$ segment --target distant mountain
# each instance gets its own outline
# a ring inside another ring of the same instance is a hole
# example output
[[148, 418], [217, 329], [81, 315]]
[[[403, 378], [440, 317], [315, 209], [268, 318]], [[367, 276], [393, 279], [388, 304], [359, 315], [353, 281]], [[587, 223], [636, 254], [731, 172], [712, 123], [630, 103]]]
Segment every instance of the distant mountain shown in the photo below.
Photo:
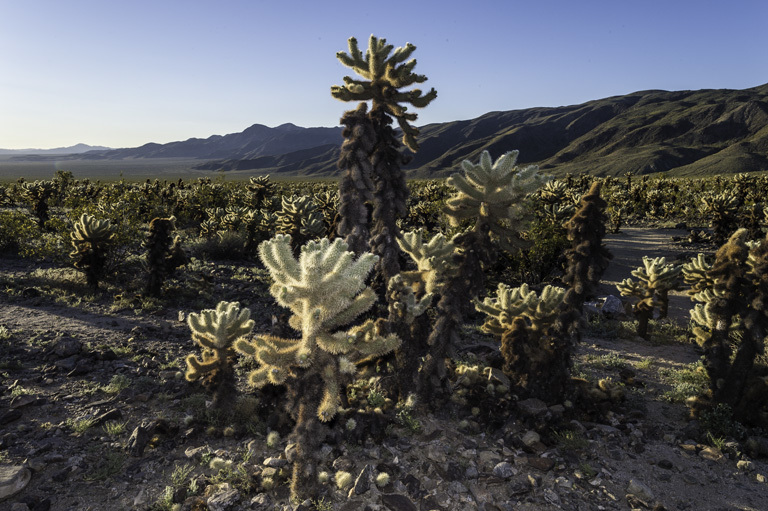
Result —
[[0, 149], [0, 155], [60, 155], [84, 153], [85, 152], [95, 150], [101, 151], [110, 149], [108, 147], [100, 146], [92, 146], [80, 143], [73, 146], [49, 149]]
[[[557, 175], [587, 173], [598, 175], [644, 174], [667, 171], [672, 175], [703, 175], [768, 170], [768, 84], [744, 90], [645, 91], [593, 101], [578, 105], [549, 108], [538, 108], [501, 112], [492, 112], [471, 120], [426, 125], [420, 128], [420, 149], [406, 169], [412, 177], [445, 177], [456, 171], [464, 159], [477, 160], [482, 150], [489, 150], [494, 158], [512, 149], [520, 149], [519, 164], [539, 164], [545, 172]], [[211, 170], [250, 170], [291, 175], [334, 175], [340, 147], [324, 145], [292, 153], [256, 158], [231, 158], [203, 163], [197, 168]]]
[[[475, 119], [427, 125], [420, 128], [420, 149], [406, 169], [411, 177], [444, 177], [456, 171], [464, 159], [476, 160], [484, 149], [490, 151], [494, 158], [512, 149], [520, 149], [519, 164], [537, 164], [546, 172], [556, 175], [587, 173], [598, 175], [642, 174], [667, 171], [672, 175], [703, 175], [768, 170], [768, 88], [768, 84], [744, 90], [644, 91], [592, 101], [578, 105], [488, 113]], [[256, 124], [239, 133], [161, 144], [150, 144], [130, 149], [98, 150], [66, 157], [74, 159], [109, 160], [152, 158], [191, 158], [203, 160], [195, 169], [217, 171], [249, 171], [290, 176], [332, 176], [338, 174], [337, 161], [342, 140], [341, 128], [302, 128], [289, 123], [273, 128]], [[18, 156], [13, 159], [53, 159], [52, 155]]]
[[214, 135], [204, 139], [196, 138], [163, 144], [149, 143], [136, 148], [112, 149], [93, 151], [70, 157], [74, 159], [98, 160], [102, 159], [113, 160], [157, 158], [184, 158], [210, 160], [215, 159], [252, 159], [264, 156], [280, 155], [319, 146], [330, 144], [339, 145], [342, 141], [341, 128], [304, 128], [288, 123], [272, 128], [257, 123], [242, 132], [225, 135]]

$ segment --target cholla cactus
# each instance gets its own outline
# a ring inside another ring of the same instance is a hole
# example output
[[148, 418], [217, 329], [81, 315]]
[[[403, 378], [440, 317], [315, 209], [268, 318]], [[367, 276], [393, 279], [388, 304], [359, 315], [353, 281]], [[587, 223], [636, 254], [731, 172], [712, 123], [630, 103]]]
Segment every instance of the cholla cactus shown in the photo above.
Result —
[[365, 101], [372, 100], [374, 110], [380, 109], [396, 118], [403, 133], [403, 143], [415, 153], [419, 148], [415, 138], [418, 134], [418, 129], [408, 123], [417, 120], [417, 114], [408, 112], [403, 103], [408, 103], [418, 108], [424, 108], [438, 96], [434, 88], [425, 94], [419, 89], [404, 91], [399, 90], [426, 81], [428, 77], [412, 73], [416, 63], [415, 59], [408, 60], [417, 47], [409, 43], [404, 47], [395, 48], [384, 40], [371, 35], [365, 57], [359, 49], [357, 41], [354, 37], [348, 40], [349, 53], [339, 51], [336, 56], [342, 64], [354, 70], [363, 80], [355, 79], [348, 76], [343, 77], [344, 86], [331, 86], [331, 93], [334, 98], [344, 101]]
[[694, 301], [705, 301], [707, 300], [699, 300], [695, 297], [700, 293], [707, 291], [711, 292], [714, 287], [715, 282], [709, 275], [712, 265], [704, 254], [700, 253], [688, 263], [683, 264], [682, 269], [683, 278], [685, 283], [690, 286], [688, 293]]
[[36, 218], [39, 226], [43, 229], [49, 218], [49, 208], [48, 201], [54, 194], [56, 190], [55, 184], [50, 181], [41, 181], [37, 180], [33, 182], [25, 182], [21, 184], [21, 196], [30, 203], [32, 211]]
[[202, 348], [202, 360], [192, 353], [186, 357], [187, 370], [184, 377], [190, 382], [205, 377], [214, 391], [213, 405], [218, 408], [222, 408], [234, 402], [236, 390], [233, 365], [235, 356], [234, 343], [251, 333], [255, 322], [250, 319], [250, 309], [240, 308], [239, 303], [222, 301], [213, 309], [207, 309], [197, 313], [189, 314], [188, 325], [192, 332], [192, 340]]
[[714, 403], [727, 404], [734, 412], [735, 418], [748, 424], [763, 425], [768, 424], [768, 402], [765, 397], [765, 382], [753, 370], [756, 357], [764, 353], [766, 337], [768, 333], [768, 237], [760, 243], [749, 245], [747, 229], [739, 229], [730, 237], [729, 241], [718, 250], [715, 261], [705, 275], [713, 282], [711, 289], [705, 289], [693, 295], [701, 302], [693, 310], [691, 316], [697, 325], [694, 329], [697, 341], [704, 351], [705, 367], [710, 378], [710, 394], [699, 401], [696, 406], [708, 406], [710, 398]]
[[679, 277], [682, 272], [682, 265], [667, 264], [665, 257], [653, 258], [643, 257], [643, 266], [632, 271], [632, 275], [636, 277], [638, 282], [628, 278], [621, 282], [617, 287], [622, 296], [632, 296], [637, 300], [634, 306], [635, 312], [638, 319], [638, 335], [647, 339], [648, 323], [652, 316], [654, 307], [660, 306], [660, 317], [666, 317], [668, 308], [668, 294], [670, 290], [678, 289], [679, 283]]
[[300, 339], [287, 339], [271, 336], [256, 336], [252, 342], [241, 340], [234, 345], [239, 352], [255, 357], [262, 366], [248, 375], [249, 383], [257, 388], [269, 383], [287, 385], [292, 409], [296, 415], [297, 456], [294, 465], [292, 493], [312, 492], [316, 482], [316, 446], [323, 436], [318, 421], [327, 422], [335, 416], [339, 408], [344, 379], [357, 370], [351, 360], [361, 356], [381, 356], [399, 347], [400, 339], [394, 335], [381, 335], [379, 326], [372, 320], [346, 330], [340, 330], [370, 308], [377, 299], [373, 290], [364, 284], [378, 257], [367, 252], [355, 260], [346, 243], [338, 238], [332, 243], [325, 239], [318, 242], [310, 241], [302, 247], [298, 260], [293, 256], [290, 236], [279, 235], [259, 246], [261, 259], [275, 282], [269, 290], [280, 305], [291, 309], [289, 325], [301, 333]]
[[309, 198], [305, 196], [294, 196], [290, 197], [282, 196], [282, 209], [276, 213], [276, 229], [277, 233], [292, 236], [294, 251], [310, 239], [322, 237], [325, 232], [325, 226], [322, 215], [317, 209], [317, 205]]
[[401, 272], [401, 275], [413, 285], [420, 285], [425, 293], [433, 293], [437, 288], [442, 276], [450, 272], [453, 267], [452, 259], [456, 249], [455, 244], [441, 233], [432, 237], [428, 243], [424, 243], [424, 229], [404, 233], [397, 241], [401, 249], [407, 253], [416, 264], [417, 268], [416, 272]]
[[737, 198], [727, 193], [722, 193], [717, 195], [711, 194], [701, 198], [702, 204], [702, 213], [708, 216], [713, 230], [713, 234], [715, 243], [720, 244], [724, 243], [728, 237], [736, 228], [736, 217], [739, 205]]
[[549, 373], [551, 362], [557, 358], [553, 351], [556, 347], [552, 340], [556, 320], [561, 311], [565, 290], [555, 286], [546, 286], [539, 296], [525, 284], [517, 288], [512, 288], [500, 283], [495, 298], [486, 298], [483, 302], [475, 301], [475, 308], [489, 316], [481, 328], [486, 332], [501, 335], [501, 352], [505, 362], [503, 372], [518, 386], [521, 393], [530, 396], [550, 398], [545, 383]]
[[521, 169], [515, 166], [519, 151], [510, 151], [492, 162], [489, 152], [483, 150], [479, 164], [474, 164], [466, 160], [461, 163], [465, 174], [453, 174], [446, 182], [456, 188], [458, 193], [447, 200], [446, 213], [449, 217], [452, 225], [457, 226], [465, 219], [474, 219], [479, 223], [489, 228], [491, 232], [497, 236], [501, 244], [507, 248], [515, 247], [514, 239], [517, 232], [508, 223], [514, 220], [520, 220], [522, 213], [521, 205], [526, 195], [535, 191], [547, 182], [548, 178], [538, 174], [538, 166], [529, 166]]
[[253, 177], [249, 177], [249, 183], [245, 186], [250, 195], [251, 206], [258, 209], [264, 207], [267, 199], [274, 191], [274, 184], [269, 181], [269, 175]]
[[367, 103], [361, 103], [357, 109], [345, 112], [340, 122], [345, 126], [343, 133], [344, 140], [338, 162], [338, 169], [344, 172], [339, 185], [339, 215], [338, 234], [344, 237], [351, 250], [359, 255], [368, 250], [369, 229], [368, 222], [369, 213], [366, 203], [373, 201], [373, 166], [369, 158], [377, 141], [373, 124], [367, 115]]
[[[417, 48], [411, 44], [396, 49], [384, 40], [371, 35], [365, 55], [360, 51], [356, 38], [348, 39], [348, 53], [341, 51], [336, 55], [341, 63], [355, 71], [361, 79], [344, 76], [344, 86], [331, 86], [331, 96], [342, 101], [371, 101], [371, 109], [365, 122], [361, 118], [366, 108], [359, 107], [354, 119], [347, 119], [363, 131], [345, 130], [346, 134], [359, 139], [348, 148], [357, 151], [353, 158], [359, 162], [366, 157], [370, 163], [370, 167], [352, 162], [358, 169], [355, 184], [356, 190], [355, 206], [341, 211], [342, 215], [359, 213], [366, 194], [361, 187], [368, 179], [369, 170], [371, 187], [366, 190], [373, 195], [369, 246], [372, 252], [380, 257], [376, 268], [377, 278], [373, 284], [382, 295], [389, 280], [400, 272], [400, 253], [396, 241], [399, 236], [398, 220], [406, 216], [409, 190], [401, 167], [411, 159], [400, 153], [400, 145], [391, 126], [393, 116], [402, 130], [402, 141], [414, 154], [418, 149], [418, 129], [410, 124], [418, 118], [416, 113], [407, 112], [407, 104], [424, 109], [438, 94], [433, 88], [425, 94], [418, 88], [406, 91], [402, 89], [427, 81], [427, 76], [414, 74], [415, 59], [408, 60]], [[347, 225], [340, 232], [348, 237], [355, 228], [363, 236], [361, 220], [355, 226]], [[350, 191], [351, 184], [343, 183], [342, 194]], [[359, 251], [360, 243], [359, 239], [352, 244], [354, 251]], [[370, 147], [369, 155], [363, 154]], [[342, 223], [350, 220], [342, 218]]]
[[155, 218], [150, 222], [148, 238], [144, 245], [147, 251], [145, 256], [148, 275], [145, 293], [149, 296], [159, 296], [164, 280], [173, 274], [174, 270], [187, 263], [187, 258], [181, 246], [181, 241], [179, 235], [172, 239], [172, 232], [174, 231], [176, 218], [172, 216], [168, 218]]
[[108, 247], [115, 235], [115, 229], [108, 220], [98, 220], [94, 217], [84, 213], [74, 225], [74, 230], [70, 235], [74, 249], [70, 254], [76, 268], [83, 270], [86, 275], [88, 285], [94, 289], [98, 289], [98, 282], [102, 275], [106, 261]]

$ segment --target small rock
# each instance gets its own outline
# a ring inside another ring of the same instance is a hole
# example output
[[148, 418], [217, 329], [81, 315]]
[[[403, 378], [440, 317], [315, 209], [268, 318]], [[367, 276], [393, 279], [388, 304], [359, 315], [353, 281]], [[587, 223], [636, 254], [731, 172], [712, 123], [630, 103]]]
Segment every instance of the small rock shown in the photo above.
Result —
[[382, 494], [381, 497], [382, 502], [386, 507], [392, 511], [418, 511], [418, 509], [412, 501], [403, 495], [395, 494]]
[[540, 436], [537, 432], [528, 430], [523, 436], [521, 440], [523, 444], [527, 446], [527, 447], [531, 447], [539, 442], [540, 442]]
[[547, 488], [543, 490], [544, 499], [549, 503], [558, 506], [561, 503], [559, 495], [552, 490]]
[[60, 358], [66, 358], [80, 353], [82, 348], [81, 342], [73, 338], [61, 338], [55, 345], [52, 352]]
[[138, 457], [142, 456], [145, 448], [150, 439], [150, 431], [141, 425], [134, 429], [126, 445], [126, 448], [132, 456], [136, 456]]
[[203, 453], [207, 452], [211, 449], [206, 445], [198, 447], [190, 447], [185, 450], [185, 456], [190, 459], [197, 458], [201, 457]]
[[652, 490], [648, 486], [641, 482], [634, 479], [631, 479], [626, 490], [628, 494], [634, 495], [644, 501], [649, 502], [653, 501], [654, 496]]
[[624, 306], [621, 300], [617, 297], [613, 295], [607, 295], [602, 305], [601, 312], [605, 317], [618, 317], [624, 315]]
[[702, 449], [698, 454], [701, 458], [712, 461], [718, 461], [722, 460], [724, 456], [720, 450], [711, 446], [707, 446]]
[[17, 502], [12, 504], [9, 511], [30, 511], [30, 510], [29, 506], [25, 503], [21, 502]]
[[524, 400], [517, 403], [518, 409], [523, 415], [533, 417], [544, 414], [548, 409], [547, 405], [542, 401], [533, 397], [528, 399]]
[[336, 471], [340, 471], [351, 472], [354, 467], [354, 463], [351, 458], [342, 456], [333, 461], [332, 466]]
[[68, 373], [74, 370], [78, 363], [79, 359], [79, 355], [74, 355], [58, 360], [53, 364], [62, 371]]
[[268, 494], [264, 493], [259, 493], [252, 498], [250, 502], [251, 509], [256, 510], [261, 510], [274, 509], [272, 500]]
[[541, 486], [542, 482], [542, 478], [540, 475], [536, 474], [528, 474], [528, 480], [531, 486], [535, 488]]
[[517, 471], [511, 463], [507, 462], [501, 462], [494, 466], [493, 471], [493, 475], [498, 478], [503, 479], [508, 479], [512, 477], [517, 474]]
[[269, 457], [263, 461], [262, 465], [266, 467], [276, 468], [280, 468], [284, 467], [288, 465], [288, 460], [274, 457]]
[[474, 465], [470, 465], [466, 470], [463, 476], [467, 479], [475, 479], [479, 477], [479, 473], [477, 469]]
[[555, 465], [555, 461], [551, 458], [539, 457], [529, 457], [527, 460], [529, 466], [541, 471], [546, 472], [553, 469]]
[[674, 468], [674, 466], [671, 461], [670, 461], [666, 459], [662, 459], [657, 462], [657, 465], [661, 468], [666, 470], [670, 470]]
[[370, 489], [373, 477], [373, 468], [370, 464], [366, 464], [363, 469], [355, 480], [354, 485], [350, 493], [354, 492], [354, 494], [359, 495], [366, 493]]
[[24, 466], [8, 465], [0, 465], [0, 501], [8, 497], [17, 493], [25, 488], [31, 479], [31, 471]]
[[761, 474], [757, 474], [756, 477], [757, 482], [762, 483], [768, 483], [768, 479], [765, 475]]
[[738, 470], [745, 472], [750, 472], [754, 470], [755, 468], [753, 462], [748, 460], [739, 460], [736, 465]]
[[13, 398], [10, 403], [10, 409], [16, 409], [31, 405], [41, 405], [45, 403], [45, 400], [36, 396], [29, 394], [23, 394]]
[[240, 495], [236, 489], [228, 488], [211, 496], [207, 501], [207, 506], [210, 511], [225, 511], [232, 508], [239, 499]]

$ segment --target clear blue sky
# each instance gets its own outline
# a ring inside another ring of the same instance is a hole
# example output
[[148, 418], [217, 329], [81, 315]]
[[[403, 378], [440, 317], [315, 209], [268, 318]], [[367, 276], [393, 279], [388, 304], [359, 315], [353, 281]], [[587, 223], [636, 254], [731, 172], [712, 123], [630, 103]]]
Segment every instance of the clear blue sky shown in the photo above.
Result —
[[256, 123], [274, 126], [288, 122], [303, 126], [335, 126], [347, 105], [330, 97], [329, 88], [351, 72], [336, 60], [335, 52], [346, 49], [347, 37], [356, 36], [364, 49], [372, 33], [399, 47], [409, 42], [416, 44], [417, 71], [430, 77], [425, 85], [437, 88], [438, 98], [419, 114], [417, 125], [476, 117], [489, 111], [565, 105], [647, 89], [749, 88], [768, 82], [768, 0], [695, 1], [683, 0], [552, 0], [459, 0], [391, 2], [360, 1], [224, 0], [0, 0], [0, 148], [49, 148], [83, 143], [121, 148], [236, 132]]

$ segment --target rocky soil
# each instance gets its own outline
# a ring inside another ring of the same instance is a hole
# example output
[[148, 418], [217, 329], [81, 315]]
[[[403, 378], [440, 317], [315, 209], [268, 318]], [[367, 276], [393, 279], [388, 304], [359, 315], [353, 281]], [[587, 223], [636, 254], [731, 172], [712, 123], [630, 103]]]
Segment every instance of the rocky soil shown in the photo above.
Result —
[[[579, 346], [576, 367], [582, 374], [621, 383], [619, 398], [587, 411], [565, 402], [548, 407], [537, 400], [520, 401], [503, 410], [488, 396], [466, 407], [452, 404], [432, 412], [422, 405], [389, 424], [375, 441], [363, 439], [340, 423], [334, 426], [343, 440], [331, 440], [321, 448], [330, 477], [327, 495], [317, 502], [289, 503], [285, 480], [292, 452], [286, 425], [274, 420], [276, 405], [264, 396], [241, 400], [234, 415], [225, 421], [206, 408], [206, 390], [179, 377], [185, 355], [194, 352], [184, 318], [204, 301], [225, 297], [252, 306], [258, 332], [269, 330], [274, 310], [254, 307], [265, 288], [249, 284], [248, 269], [215, 268], [215, 277], [197, 302], [188, 296], [140, 310], [114, 297], [121, 291], [107, 287], [99, 296], [81, 298], [86, 293], [78, 273], [54, 268], [36, 269], [19, 260], [0, 260], [0, 495], [1, 510], [145, 510], [151, 509], [228, 510], [547, 510], [768, 510], [768, 465], [751, 444], [723, 439], [716, 448], [703, 442], [701, 425], [688, 420], [685, 405], [661, 399], [673, 387], [666, 374], [690, 366], [699, 356], [692, 344], [656, 336], [650, 342], [622, 333], [601, 319]], [[610, 239], [617, 263], [636, 256], [621, 252], [619, 240], [645, 234], [633, 231]], [[678, 249], [668, 242], [674, 233], [661, 232], [662, 252], [671, 255]], [[349, 481], [339, 489], [333, 478], [338, 471], [350, 473]], [[626, 249], [650, 255], [630, 242]], [[487, 348], [489, 337], [475, 343]], [[612, 272], [606, 282], [622, 277]]]

